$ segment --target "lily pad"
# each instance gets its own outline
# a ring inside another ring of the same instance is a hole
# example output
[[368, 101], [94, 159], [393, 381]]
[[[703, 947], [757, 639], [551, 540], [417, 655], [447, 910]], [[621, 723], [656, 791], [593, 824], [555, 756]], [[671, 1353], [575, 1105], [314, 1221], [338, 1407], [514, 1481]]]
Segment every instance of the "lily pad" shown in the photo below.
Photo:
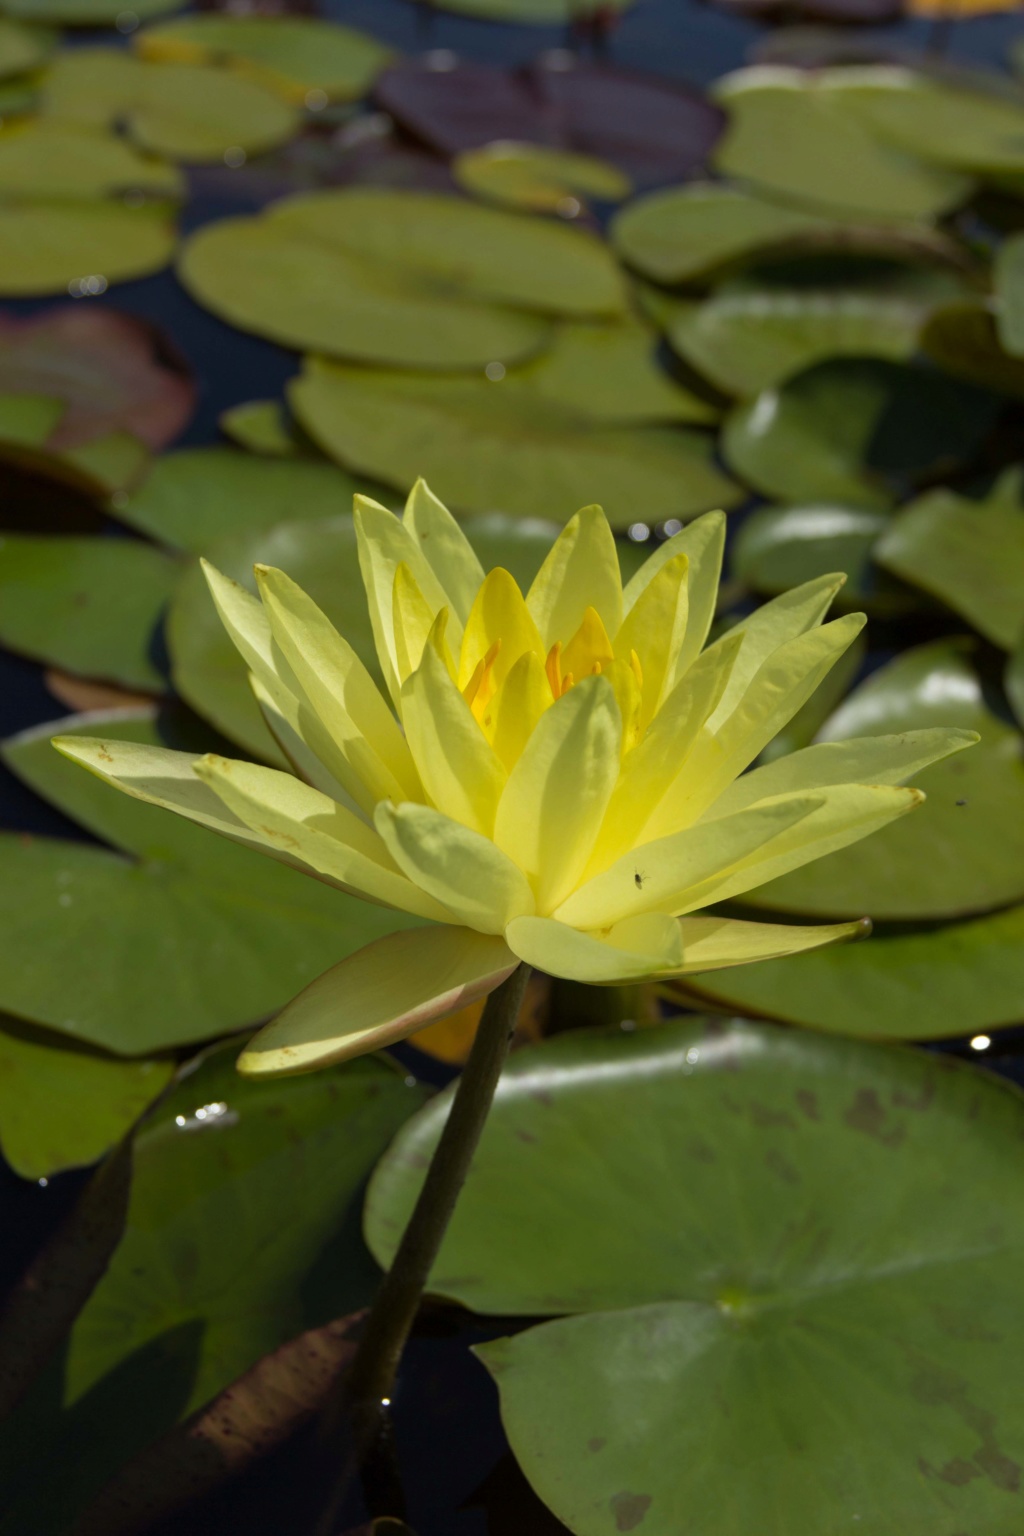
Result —
[[121, 138], [93, 126], [73, 125], [56, 119], [41, 118], [28, 124], [18, 124], [0, 129], [0, 193], [6, 198], [27, 198], [41, 205], [51, 199], [89, 204], [91, 200], [131, 193], [171, 199], [183, 194], [185, 185], [178, 170], [146, 155]]
[[898, 513], [877, 546], [876, 559], [890, 571], [939, 598], [995, 644], [1011, 651], [1024, 637], [1024, 469], [1018, 466], [1005, 472], [983, 500], [971, 500], [943, 487], [929, 492]]
[[445, 53], [428, 53], [422, 56], [398, 60], [377, 79], [373, 100], [405, 130], [443, 156], [450, 157], [503, 140], [559, 146], [561, 140], [552, 109], [544, 109], [523, 75]]
[[[26, 21], [61, 25], [89, 27], [111, 25], [125, 12], [120, 0], [5, 0], [4, 9], [7, 15]], [[179, 8], [181, 0], [133, 0], [133, 14], [143, 20], [170, 12]]]
[[[307, 104], [310, 92], [320, 92], [326, 100], [355, 101], [366, 95], [377, 75], [392, 56], [392, 50], [367, 33], [308, 15], [239, 15], [208, 13], [188, 16], [145, 29], [133, 38], [135, 50], [143, 59], [160, 62], [228, 63], [233, 70], [248, 76], [297, 105]], [[318, 106], [327, 104], [316, 96]]]
[[504, 383], [526, 387], [541, 397], [575, 412], [585, 420], [624, 424], [675, 421], [694, 424], [709, 424], [720, 418], [720, 410], [675, 381], [657, 364], [657, 335], [637, 318], [629, 317], [619, 322], [565, 322], [558, 328], [552, 345], [537, 358], [520, 365], [508, 374]]
[[1024, 171], [1024, 94], [1003, 87], [986, 93], [964, 89], [953, 81], [942, 80], [898, 66], [883, 65], [825, 71], [825, 83], [845, 105], [849, 105], [878, 138], [920, 159], [970, 174], [1013, 173]]
[[990, 301], [963, 300], [939, 306], [930, 316], [920, 336], [921, 350], [942, 369], [952, 375], [1019, 399], [1024, 398], [1024, 360], [1003, 351], [994, 307]]
[[965, 201], [971, 190], [971, 180], [956, 172], [930, 164], [876, 139], [842, 91], [829, 88], [828, 77], [782, 66], [755, 66], [726, 76], [716, 84], [716, 98], [729, 114], [729, 126], [715, 153], [718, 171], [814, 210], [879, 219], [925, 219], [946, 212]]
[[716, 294], [670, 326], [668, 335], [671, 346], [690, 364], [725, 393], [745, 398], [782, 383], [785, 379], [818, 362], [834, 357], [879, 357], [900, 363], [912, 357], [927, 310], [912, 299], [851, 290], [767, 289]]
[[[119, 1465], [282, 1343], [369, 1300], [377, 1280], [355, 1225], [362, 1183], [395, 1132], [422, 1098], [394, 1069], [375, 1058], [293, 1082], [253, 1085], [237, 1077], [232, 1046], [211, 1056], [182, 1081], [137, 1138], [131, 1195], [124, 1238], [72, 1331], [66, 1354], [47, 1386], [56, 1400], [31, 1458], [19, 1469], [22, 1500], [10, 1489], [2, 1529], [40, 1536], [42, 1531], [68, 1530], [81, 1506]], [[61, 1478], [41, 1477], [41, 1468], [60, 1463]]]
[[0, 21], [0, 79], [4, 80], [36, 70], [45, 64], [57, 44], [57, 34], [50, 28], [29, 26], [17, 21], [5, 18]]
[[62, 56], [48, 81], [43, 109], [56, 121], [123, 124], [130, 137], [143, 148], [168, 157], [188, 161], [220, 161], [229, 149], [255, 153], [283, 144], [299, 126], [299, 114], [276, 93], [234, 71], [187, 63], [146, 63], [123, 54], [110, 58], [111, 49], [76, 50]]
[[752, 906], [824, 916], [862, 916], [900, 920], [965, 916], [1024, 900], [1024, 738], [987, 708], [980, 681], [968, 659], [969, 641], [940, 641], [909, 650], [873, 674], [846, 701], [821, 731], [820, 740], [835, 741], [937, 725], [960, 726], [978, 731], [982, 740], [964, 753], [919, 773], [914, 781], [928, 796], [925, 804], [899, 824], [753, 891], [743, 899]]
[[281, 402], [276, 400], [258, 400], [231, 407], [220, 415], [218, 422], [222, 432], [236, 443], [250, 452], [273, 458], [293, 456], [300, 453], [301, 449]]
[[846, 609], [869, 607], [877, 611], [908, 606], [905, 595], [902, 604], [895, 583], [880, 582], [871, 557], [875, 543], [888, 524], [886, 514], [869, 509], [827, 505], [758, 508], [744, 521], [732, 547], [732, 574], [758, 592], [774, 596], [815, 577], [842, 571], [848, 579], [837, 598]]
[[121, 1138], [170, 1080], [174, 1068], [172, 1061], [124, 1061], [90, 1050], [0, 1015], [0, 1148], [8, 1165], [24, 1179], [48, 1178], [56, 1173], [95, 1162]]
[[591, 156], [513, 141], [497, 141], [482, 148], [463, 152], [456, 159], [452, 168], [456, 180], [463, 189], [483, 199], [503, 206], [575, 217], [585, 210], [587, 197], [610, 202], [621, 202], [631, 191], [631, 183], [614, 165]]
[[0, 296], [25, 297], [66, 292], [71, 287], [81, 294], [83, 283], [93, 285], [83, 290], [99, 292], [110, 283], [146, 276], [162, 269], [171, 259], [177, 239], [171, 211], [160, 207], [132, 207], [94, 201], [8, 204], [0, 207]]
[[[967, 1065], [928, 1054], [743, 1023], [694, 1020], [628, 1036], [569, 1036], [517, 1053], [508, 1069], [429, 1287], [488, 1313], [576, 1313], [477, 1348], [496, 1380], [511, 1448], [539, 1495], [578, 1536], [677, 1536], [682, 1518], [692, 1536], [732, 1536], [761, 1529], [768, 1509], [778, 1531], [818, 1533], [862, 1526], [878, 1536], [934, 1536], [938, 1530], [1013, 1536], [1017, 1528], [1024, 1425], [1016, 1383], [1024, 1357], [1019, 1297], [1024, 1278], [1024, 1203], [1014, 1154], [1024, 1130], [1024, 1103], [1016, 1089]], [[373, 1178], [366, 1222], [372, 1248], [389, 1257], [448, 1105], [444, 1094], [404, 1128]]]
[[517, 384], [511, 372], [502, 379], [447, 379], [394, 372], [360, 370], [313, 358], [288, 395], [301, 424], [324, 449], [354, 471], [371, 474], [407, 492], [422, 474], [441, 498], [460, 512], [502, 511], [511, 515], [566, 520], [581, 506], [600, 501], [614, 528], [625, 528], [641, 516], [648, 523], [691, 516], [715, 506], [736, 506], [743, 493], [714, 466], [712, 440], [688, 429], [604, 426]]
[[165, 679], [154, 658], [163, 611], [180, 576], [179, 563], [151, 546], [130, 539], [0, 535], [0, 644], [48, 665], [146, 691], [164, 692]]
[[0, 915], [6, 939], [0, 959], [0, 1009], [118, 1054], [138, 1055], [204, 1040], [267, 1017], [342, 956], [410, 921], [401, 914], [370, 906], [175, 816], [116, 792], [55, 753], [49, 740], [57, 731], [186, 747], [167, 720], [163, 732], [153, 710], [77, 717], [30, 730], [4, 745], [3, 759], [27, 784], [117, 850], [79, 842], [4, 834], [0, 846]]
[[1002, 347], [1014, 358], [1024, 357], [1024, 234], [1014, 234], [1004, 241], [997, 252], [993, 270], [995, 293], [996, 324]]
[[796, 502], [824, 500], [884, 509], [926, 475], [938, 475], [972, 456], [993, 424], [1001, 407], [996, 396], [942, 375], [877, 359], [848, 359], [823, 362], [740, 405], [725, 422], [722, 451], [731, 467], [758, 490], [777, 499]]
[[1016, 906], [996, 914], [919, 933], [875, 935], [866, 943], [838, 947], [796, 959], [764, 962], [695, 979], [694, 990], [726, 1006], [824, 1030], [869, 1038], [924, 1039], [969, 1035], [1021, 1022], [1024, 987], [1024, 907]]
[[333, 464], [310, 459], [269, 460], [230, 448], [212, 447], [180, 450], [158, 459], [140, 488], [113, 509], [116, 516], [168, 547], [205, 556], [217, 541], [229, 534], [255, 535], [287, 521], [322, 518], [351, 512], [354, 494], [377, 495], [377, 486], [364, 477], [354, 478]]
[[1019, 724], [1024, 728], [1024, 640], [1022, 640], [1007, 661], [1003, 679], [1004, 688], [1014, 714]]

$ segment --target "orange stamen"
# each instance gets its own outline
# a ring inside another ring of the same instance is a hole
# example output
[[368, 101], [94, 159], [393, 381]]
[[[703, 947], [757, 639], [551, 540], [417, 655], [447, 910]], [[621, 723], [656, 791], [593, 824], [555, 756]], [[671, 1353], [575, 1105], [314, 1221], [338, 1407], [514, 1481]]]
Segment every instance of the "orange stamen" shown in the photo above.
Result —
[[561, 641], [556, 641], [552, 646], [548, 654], [545, 664], [546, 673], [551, 689], [553, 698], [558, 699], [562, 692], [562, 683], [560, 659], [561, 655]]

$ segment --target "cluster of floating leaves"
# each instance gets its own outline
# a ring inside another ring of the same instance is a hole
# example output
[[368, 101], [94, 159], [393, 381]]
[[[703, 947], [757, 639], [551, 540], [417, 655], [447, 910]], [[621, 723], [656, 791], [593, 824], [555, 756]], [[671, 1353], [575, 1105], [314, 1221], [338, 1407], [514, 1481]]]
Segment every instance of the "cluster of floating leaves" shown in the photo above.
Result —
[[[757, 1529], [771, 1503], [787, 1530], [846, 1528], [931, 1536], [942, 1523], [1004, 1535], [1014, 1531], [1024, 1424], [1014, 1397], [1024, 1209], [1014, 1171], [1024, 1110], [1000, 1085], [946, 1059], [892, 1051], [879, 1042], [972, 1037], [982, 1050], [1024, 1014], [1024, 467], [1016, 463], [1024, 403], [1024, 90], [924, 65], [752, 66], [703, 94], [557, 50], [514, 72], [435, 53], [402, 61], [370, 36], [310, 17], [189, 14], [107, 0], [25, 0], [0, 26], [0, 296], [65, 295], [48, 314], [0, 323], [0, 645], [45, 667], [49, 689], [75, 713], [60, 729], [194, 749], [223, 746], [284, 767], [197, 572], [200, 553], [246, 584], [257, 560], [288, 569], [376, 668], [347, 509], [356, 490], [395, 506], [421, 473], [463, 518], [483, 561], [530, 581], [560, 520], [599, 500], [618, 531], [625, 575], [648, 543], [713, 505], [735, 514], [722, 628], [760, 600], [833, 569], [849, 574], [840, 603], [869, 611], [869, 637], [789, 725], [771, 751], [940, 724], [970, 727], [981, 743], [919, 776], [929, 801], [913, 818], [755, 892], [748, 904], [807, 920], [874, 916], [872, 942], [695, 978], [671, 999], [709, 1017], [647, 1029], [663, 1003], [651, 992], [612, 1000], [629, 1031], [564, 1037], [519, 1051], [431, 1289], [482, 1312], [560, 1318], [487, 1347], [514, 1452], [540, 1496], [581, 1536], [635, 1529], [676, 1536], [679, 1509], [702, 1511], [702, 1536]], [[444, 1110], [422, 1104], [416, 1082], [373, 1060], [284, 1085], [238, 1083], [220, 1039], [264, 1019], [329, 964], [397, 925], [395, 919], [98, 785], [49, 750], [50, 723], [4, 743], [5, 766], [90, 838], [0, 836], [0, 1146], [17, 1174], [42, 1183], [104, 1155], [144, 1114], [123, 1240], [74, 1325], [61, 1380], [42, 1375], [26, 1409], [48, 1425], [12, 1462], [0, 1533], [137, 1529], [182, 1499], [182, 1420], [203, 1436], [226, 1410], [259, 1417], [303, 1349], [326, 1362], [303, 1413], [344, 1365], [344, 1330], [328, 1321], [366, 1302], [375, 1272], [349, 1213], [374, 1166], [365, 1227], [371, 1252], [388, 1261]], [[242, 402], [223, 417], [220, 446], [173, 450], [197, 393], [173, 342], [116, 309], [116, 283], [171, 266], [186, 292], [217, 317], [297, 354], [284, 399]], [[565, 0], [450, 0], [466, 14], [531, 21], [571, 20]], [[178, 238], [190, 186], [236, 211]], [[442, 1060], [465, 1053], [472, 1017], [423, 1037]], [[56, 28], [89, 22], [125, 35], [63, 49]], [[552, 1009], [588, 1011], [563, 988], [530, 1018], [534, 1040]], [[814, 1385], [822, 1354], [830, 1359], [828, 1415]], [[734, 1478], [736, 1436], [758, 1449]]]

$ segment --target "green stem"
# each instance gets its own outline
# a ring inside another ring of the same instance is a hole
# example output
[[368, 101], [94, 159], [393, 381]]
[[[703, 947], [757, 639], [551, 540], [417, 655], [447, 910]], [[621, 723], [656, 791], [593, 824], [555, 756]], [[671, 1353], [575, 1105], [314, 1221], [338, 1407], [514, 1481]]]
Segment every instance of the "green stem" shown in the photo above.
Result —
[[364, 1446], [376, 1435], [382, 1405], [390, 1399], [399, 1363], [429, 1277], [481, 1135], [514, 1032], [530, 969], [521, 964], [487, 999], [469, 1058], [458, 1082], [451, 1109], [427, 1171], [426, 1178], [390, 1269], [384, 1276], [369, 1315], [347, 1381], [347, 1391], [358, 1444]]

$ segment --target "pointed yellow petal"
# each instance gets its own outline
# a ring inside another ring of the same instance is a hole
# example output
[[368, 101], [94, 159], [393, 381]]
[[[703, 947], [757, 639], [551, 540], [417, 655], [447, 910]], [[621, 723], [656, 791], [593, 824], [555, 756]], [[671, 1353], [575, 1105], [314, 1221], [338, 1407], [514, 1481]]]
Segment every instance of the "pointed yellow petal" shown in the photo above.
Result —
[[[681, 771], [646, 824], [645, 835], [661, 837], [692, 823], [705, 813], [805, 702], [864, 626], [864, 615], [848, 615], [800, 636], [772, 652], [715, 735], [703, 734]], [[742, 645], [735, 666], [743, 661]], [[711, 721], [722, 715], [720, 704]], [[733, 670], [726, 692], [732, 688]]]
[[[325, 766], [278, 707], [274, 699], [255, 673], [249, 672], [250, 687], [263, 715], [268, 728], [298, 777], [338, 802], [355, 811], [362, 811], [357, 803]], [[291, 718], [297, 722], [297, 714], [293, 713]]]
[[726, 518], [723, 512], [715, 511], [698, 518], [656, 550], [629, 582], [623, 594], [623, 612], [628, 615], [661, 569], [680, 554], [686, 554], [688, 561], [688, 613], [686, 634], [676, 658], [674, 681], [692, 664], [704, 646], [715, 612], [725, 542]]
[[395, 719], [359, 657], [308, 595], [280, 570], [257, 565], [256, 578], [275, 643], [321, 731], [329, 736], [330, 748], [321, 749], [319, 734], [313, 735], [306, 713], [299, 713], [299, 731], [354, 800], [369, 814], [380, 798], [415, 797], [421, 788], [408, 746]]
[[[397, 706], [400, 691], [392, 609], [395, 569], [403, 562], [407, 563], [426, 602], [435, 615], [443, 607], [452, 607], [452, 602], [410, 530], [388, 510], [366, 497], [356, 496], [354, 515], [360, 566], [378, 657], [387, 686]], [[461, 624], [453, 620], [452, 644], [456, 647], [461, 643]]]
[[566, 525], [550, 550], [527, 595], [529, 609], [543, 638], [542, 654], [546, 654], [557, 640], [565, 646], [580, 627], [587, 607], [596, 609], [609, 635], [614, 638], [621, 624], [622, 612], [622, 590], [620, 569], [614, 538], [601, 507], [591, 506], [580, 510]]
[[444, 814], [489, 837], [493, 829], [496, 809], [506, 781], [506, 771], [434, 648], [426, 647], [419, 669], [404, 683], [401, 704], [407, 739], [429, 799]]
[[594, 607], [588, 606], [579, 627], [562, 650], [560, 656], [560, 666], [563, 673], [581, 679], [598, 671], [603, 671], [615, 658], [615, 654], [600, 616]]
[[597, 675], [577, 684], [543, 715], [510, 776], [498, 806], [494, 832], [495, 842], [525, 871], [534, 887], [539, 912], [547, 913], [572, 890], [586, 864], [618, 774], [622, 719], [609, 681]]
[[200, 564], [219, 616], [228, 634], [250, 669], [263, 679], [265, 673], [274, 673], [274, 666], [271, 651], [271, 635], [269, 621], [260, 601], [239, 584], [221, 573], [205, 559], [201, 559]]
[[642, 675], [641, 731], [646, 729], [669, 688], [675, 673], [675, 664], [685, 638], [688, 622], [687, 580], [689, 560], [685, 552], [664, 563], [624, 619], [615, 641], [616, 655], [625, 660], [635, 651]]
[[249, 1077], [294, 1074], [337, 1063], [393, 1043], [493, 991], [519, 964], [502, 939], [491, 938], [454, 925], [396, 932], [361, 949], [314, 981], [250, 1042], [239, 1058], [238, 1070]]
[[767, 851], [788, 829], [808, 818], [823, 803], [820, 796], [795, 796], [761, 805], [712, 823], [704, 822], [668, 837], [642, 845], [581, 886], [552, 913], [561, 921], [585, 929], [604, 929], [621, 920], [644, 912], [659, 911], [677, 914], [719, 898], [714, 892], [752, 856], [767, 858]]
[[419, 667], [424, 648], [438, 618], [443, 614], [446, 629], [449, 610], [445, 606], [437, 615], [427, 604], [407, 562], [403, 562], [396, 566], [392, 603], [397, 675], [401, 684]]
[[831, 925], [801, 926], [751, 922], [716, 916], [689, 916], [679, 919], [684, 955], [683, 964], [675, 974], [687, 975], [787, 956], [849, 940], [867, 937], [872, 929], [868, 919]]
[[533, 893], [519, 868], [490, 839], [428, 807], [410, 804], [398, 806], [383, 804], [377, 808], [375, 823], [393, 858], [410, 878], [468, 926], [485, 933], [501, 933], [513, 917], [534, 911]]
[[639, 736], [642, 701], [641, 691], [634, 668], [627, 661], [617, 660], [602, 668], [602, 675], [607, 678], [614, 692], [622, 723], [621, 755], [625, 755], [634, 747]]
[[515, 766], [540, 718], [553, 702], [552, 691], [544, 665], [535, 652], [527, 652], [515, 663], [493, 703], [493, 749], [508, 771]]
[[521, 917], [510, 923], [505, 935], [509, 947], [524, 961], [552, 976], [599, 985], [609, 985], [648, 978], [682, 965], [683, 949], [677, 920], [662, 913], [648, 913], [616, 925], [606, 936], [583, 932], [548, 917]]
[[509, 572], [499, 567], [489, 572], [478, 592], [465, 627], [462, 643], [458, 675], [459, 688], [465, 688], [480, 663], [496, 643], [501, 642], [493, 664], [493, 687], [499, 688], [521, 655], [531, 650], [544, 654], [541, 638], [517, 583]]
[[259, 765], [223, 759], [211, 754], [195, 763], [195, 774], [209, 787], [232, 814], [291, 862], [298, 863], [352, 894], [435, 921], [450, 921], [453, 914], [400, 873], [376, 830], [316, 790], [288, 774]]
[[791, 792], [844, 783], [902, 784], [936, 761], [975, 744], [979, 738], [974, 731], [952, 728], [928, 728], [892, 735], [816, 744], [758, 768], [735, 780], [709, 810], [709, 818], [732, 813], [765, 798]]
[[406, 503], [402, 522], [414, 539], [450, 599], [461, 626], [466, 622], [477, 591], [484, 580], [485, 572], [465, 533], [452, 515], [421, 478], [416, 481]]

